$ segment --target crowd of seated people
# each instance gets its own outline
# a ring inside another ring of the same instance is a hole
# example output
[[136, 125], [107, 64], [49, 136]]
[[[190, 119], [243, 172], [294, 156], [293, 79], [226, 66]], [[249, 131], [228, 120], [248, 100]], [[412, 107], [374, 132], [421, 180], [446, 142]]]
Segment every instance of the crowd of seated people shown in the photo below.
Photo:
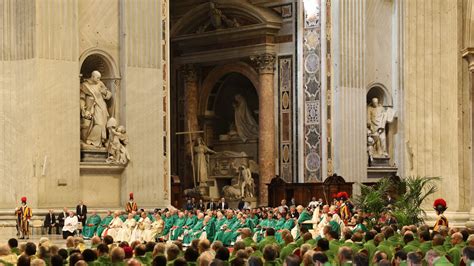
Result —
[[[396, 219], [388, 212], [374, 225], [369, 227], [362, 211], [355, 212], [351, 210], [350, 220], [343, 219], [347, 211], [335, 202], [330, 205], [323, 205], [321, 201], [313, 199], [307, 207], [291, 205], [287, 206], [283, 199], [281, 205], [275, 208], [231, 209], [223, 201], [205, 206], [202, 202], [184, 209], [157, 209], [150, 213], [143, 210], [124, 212], [109, 212], [102, 218], [95, 213], [87, 217], [81, 236], [67, 236], [65, 252], [53, 245], [46, 238], [39, 242], [33, 253], [32, 242], [17, 248], [0, 247], [0, 262], [11, 263], [15, 260], [18, 265], [29, 258], [29, 263], [45, 261], [47, 265], [59, 265], [59, 255], [69, 265], [109, 265], [116, 263], [135, 265], [311, 265], [470, 265], [474, 258], [474, 233], [464, 228], [452, 228], [442, 225], [433, 230], [427, 225], [398, 226]], [[352, 206], [347, 201], [344, 206]], [[206, 206], [217, 206], [211, 209]]]
[[311, 234], [304, 229], [299, 232], [301, 236], [294, 239], [290, 231], [285, 229], [281, 231], [282, 241], [276, 239], [276, 231], [270, 227], [265, 230], [265, 236], [258, 242], [253, 241], [250, 230], [246, 228], [240, 231], [240, 239], [228, 247], [218, 240], [212, 242], [207, 239], [193, 239], [187, 247], [180, 240], [163, 242], [147, 241], [117, 241], [108, 235], [101, 239], [97, 236], [86, 242], [80, 237], [68, 237], [65, 247], [59, 247], [46, 238], [41, 238], [37, 244], [30, 242], [20, 244], [14, 239], [10, 239], [8, 244], [0, 245], [0, 263], [4, 265], [126, 265], [199, 265], [234, 266], [249, 265], [253, 266], [270, 265], [306, 266], [311, 265], [474, 265], [474, 235], [469, 235], [465, 229], [453, 229], [443, 228], [437, 233], [429, 232], [427, 226], [409, 226], [398, 232], [394, 230], [395, 225], [379, 227], [364, 232], [360, 230], [354, 231], [345, 226], [340, 235], [325, 226], [324, 237], [313, 238]]

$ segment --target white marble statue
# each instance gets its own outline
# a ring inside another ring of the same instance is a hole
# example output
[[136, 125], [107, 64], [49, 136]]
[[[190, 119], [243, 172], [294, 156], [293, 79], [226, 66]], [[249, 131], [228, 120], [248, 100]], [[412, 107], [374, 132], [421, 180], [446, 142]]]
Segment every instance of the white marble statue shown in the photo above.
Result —
[[216, 154], [216, 152], [207, 147], [203, 141], [199, 136], [196, 140], [196, 144], [193, 149], [194, 151], [194, 160], [196, 175], [197, 180], [199, 181], [201, 185], [206, 185], [206, 183], [208, 179], [208, 161], [207, 154], [211, 153], [212, 154]]
[[241, 196], [244, 197], [254, 197], [255, 191], [255, 184], [253, 179], [252, 176], [251, 170], [244, 165], [239, 166], [239, 180], [241, 180]]
[[85, 80], [81, 85], [80, 90], [81, 139], [83, 148], [103, 148], [107, 139], [106, 123], [107, 123], [109, 116], [108, 107], [105, 101], [111, 99], [112, 93], [100, 79], [102, 75], [97, 71], [93, 71], [90, 78]]
[[245, 142], [249, 139], [254, 139], [258, 138], [259, 129], [258, 125], [253, 116], [250, 109], [248, 108], [247, 103], [245, 99], [242, 95], [238, 94], [234, 97], [235, 101], [233, 105], [234, 107], [234, 122], [236, 130], [241, 139]]
[[385, 107], [380, 104], [378, 98], [373, 98], [371, 102], [367, 108], [367, 125], [370, 132], [369, 135], [373, 138], [374, 142], [371, 156], [374, 158], [388, 158], [387, 146], [386, 133], [386, 125], [394, 120], [396, 112], [391, 108]]
[[117, 122], [114, 118], [110, 118], [107, 124], [107, 128], [109, 132], [109, 138], [107, 146], [107, 150], [109, 155], [106, 161], [109, 163], [123, 164], [123, 165], [127, 164], [130, 159], [130, 156], [126, 146], [128, 143], [128, 136], [126, 133], [125, 127], [121, 125], [119, 127]]

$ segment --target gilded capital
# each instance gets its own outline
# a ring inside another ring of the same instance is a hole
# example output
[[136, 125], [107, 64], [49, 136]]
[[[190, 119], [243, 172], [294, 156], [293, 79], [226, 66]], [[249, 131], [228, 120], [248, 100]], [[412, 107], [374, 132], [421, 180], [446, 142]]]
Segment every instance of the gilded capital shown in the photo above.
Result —
[[189, 64], [182, 66], [181, 69], [180, 69], [184, 77], [186, 82], [197, 82], [197, 69], [195, 65], [193, 64]]
[[275, 69], [275, 54], [271, 53], [266, 53], [258, 55], [252, 56], [251, 55], [250, 59], [255, 65], [260, 74], [273, 74]]

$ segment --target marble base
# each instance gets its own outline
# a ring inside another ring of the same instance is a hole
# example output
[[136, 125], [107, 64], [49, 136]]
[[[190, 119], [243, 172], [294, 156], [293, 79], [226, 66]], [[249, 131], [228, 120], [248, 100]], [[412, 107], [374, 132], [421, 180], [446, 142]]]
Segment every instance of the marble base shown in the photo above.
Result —
[[390, 165], [390, 158], [386, 157], [374, 157], [370, 163], [369, 164], [370, 167], [389, 167]]
[[92, 173], [97, 174], [120, 174], [124, 171], [125, 167], [126, 166], [114, 164], [110, 164], [103, 162], [81, 162], [80, 165], [80, 174], [88, 174]]
[[368, 172], [367, 176], [369, 179], [372, 178], [379, 178], [395, 176], [397, 175], [398, 168], [393, 165], [390, 165], [390, 158], [380, 157], [374, 157], [372, 161], [370, 163], [367, 170]]
[[81, 153], [81, 162], [101, 162], [105, 163], [108, 156], [108, 154], [105, 148], [101, 148], [103, 149], [91, 150], [82, 150]]
[[378, 178], [388, 177], [395, 176], [397, 175], [398, 169], [397, 167], [368, 167], [367, 172], [367, 176], [369, 179]]

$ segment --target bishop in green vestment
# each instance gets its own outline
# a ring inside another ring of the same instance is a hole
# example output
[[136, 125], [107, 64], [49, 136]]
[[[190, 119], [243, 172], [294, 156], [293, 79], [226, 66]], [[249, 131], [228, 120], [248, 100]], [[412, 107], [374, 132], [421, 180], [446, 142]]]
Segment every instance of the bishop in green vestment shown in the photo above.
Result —
[[[197, 217], [197, 220], [193, 226], [188, 229], [184, 236], [183, 241], [184, 244], [189, 244], [192, 240], [196, 238], [196, 236], [195, 235], [201, 232], [204, 226], [203, 221], [204, 223], [204, 215], [203, 213], [199, 213]], [[190, 220], [188, 217], [188, 221]]]
[[171, 233], [170, 240], [177, 240], [183, 229], [181, 228], [185, 225], [187, 218], [184, 214], [184, 213], [180, 211], [178, 215], [178, 218], [171, 229]]
[[92, 211], [92, 215], [88, 217], [86, 221], [82, 232], [85, 239], [89, 239], [93, 237], [96, 232], [98, 227], [101, 222], [101, 218], [97, 215], [96, 211]]
[[98, 236], [102, 236], [103, 231], [106, 229], [112, 220], [113, 218], [111, 214], [111, 211], [109, 210], [106, 215], [101, 221], [97, 229], [97, 234]]

